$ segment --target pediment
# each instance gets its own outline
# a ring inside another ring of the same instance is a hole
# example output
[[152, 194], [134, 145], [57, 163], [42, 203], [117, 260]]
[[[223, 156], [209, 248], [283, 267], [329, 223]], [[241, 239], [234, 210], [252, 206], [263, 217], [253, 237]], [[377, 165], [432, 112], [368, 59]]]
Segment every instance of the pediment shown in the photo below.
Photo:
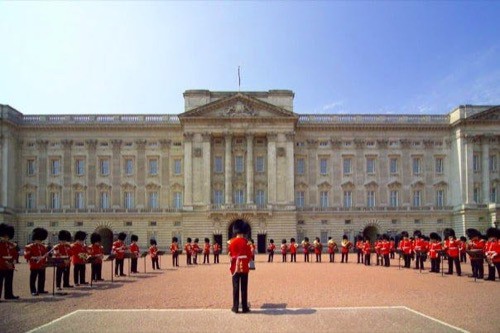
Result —
[[348, 180], [349, 181], [344, 181], [341, 185], [341, 187], [345, 189], [346, 188], [354, 188], [355, 186], [355, 185], [352, 181]]
[[367, 188], [374, 188], [378, 187], [378, 183], [376, 181], [372, 180], [367, 182], [363, 185]]
[[435, 187], [444, 187], [448, 186], [447, 182], [440, 180], [442, 181], [437, 182], [432, 185]]
[[329, 182], [325, 181], [321, 183], [318, 186], [319, 189], [330, 189], [332, 187]]
[[485, 121], [485, 120], [489, 121], [494, 120], [499, 121], [500, 119], [500, 106], [495, 106], [486, 110], [473, 115], [468, 119], [470, 120], [481, 121]]
[[400, 181], [394, 180], [390, 182], [386, 185], [390, 188], [396, 188], [401, 186], [401, 183], [399, 182]]
[[425, 183], [421, 180], [416, 180], [411, 183], [411, 187], [415, 188], [416, 187], [424, 187], [425, 185]]
[[181, 121], [187, 121], [198, 118], [236, 119], [274, 118], [283, 118], [298, 119], [298, 115], [281, 107], [268, 103], [253, 97], [248, 96], [242, 93], [236, 93], [236, 94], [198, 107], [192, 110], [183, 113], [178, 116]]

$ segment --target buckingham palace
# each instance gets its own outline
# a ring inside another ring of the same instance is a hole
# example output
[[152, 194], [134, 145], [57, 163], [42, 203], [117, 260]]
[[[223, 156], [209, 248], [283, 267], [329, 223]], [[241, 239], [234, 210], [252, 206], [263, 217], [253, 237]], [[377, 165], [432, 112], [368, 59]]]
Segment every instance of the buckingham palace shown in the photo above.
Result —
[[108, 251], [113, 236], [120, 232], [139, 235], [139, 245], [146, 246], [153, 237], [163, 249], [175, 235], [184, 242], [187, 237], [218, 241], [225, 245], [236, 219], [244, 219], [251, 227], [250, 235], [256, 241], [259, 251], [264, 251], [269, 239], [319, 237], [323, 243], [330, 237], [339, 241], [345, 233], [351, 240], [360, 233], [371, 238], [384, 232], [396, 237], [401, 231], [429, 233], [453, 227], [459, 237], [468, 228], [476, 228], [483, 232], [490, 226], [498, 226], [500, 217], [499, 191], [500, 125], [500, 106], [464, 105], [438, 115], [406, 114], [302, 114], [294, 108], [294, 92], [287, 90], [273, 90], [258, 92], [222, 92], [203, 90], [186, 90], [184, 94], [185, 109], [179, 114], [138, 114], [26, 115], [7, 105], [1, 105], [0, 220], [16, 227], [16, 239], [21, 246], [27, 243], [34, 228], [40, 226], [49, 230], [49, 241], [56, 243], [58, 230], [99, 232]]

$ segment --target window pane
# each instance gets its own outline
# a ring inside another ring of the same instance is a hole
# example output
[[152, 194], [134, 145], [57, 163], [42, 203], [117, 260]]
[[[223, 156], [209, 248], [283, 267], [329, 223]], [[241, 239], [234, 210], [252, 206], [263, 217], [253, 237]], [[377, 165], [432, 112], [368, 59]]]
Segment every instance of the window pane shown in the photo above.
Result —
[[174, 173], [177, 175], [181, 174], [181, 161], [180, 159], [176, 159], [175, 161], [174, 159]]
[[235, 159], [235, 172], [238, 173], [243, 173], [244, 169], [243, 164], [243, 156], [236, 156]]
[[223, 171], [223, 161], [221, 156], [216, 156], [214, 162], [214, 172], [217, 173], [222, 173]]
[[264, 161], [264, 157], [262, 156], [258, 156], [256, 159], [256, 172], [264, 172], [265, 170]]
[[150, 159], [149, 162], [149, 174], [152, 175], [157, 175], [158, 173], [158, 160], [156, 159]]
[[398, 172], [398, 162], [397, 158], [391, 158], [390, 161], [390, 173], [393, 174]]
[[327, 159], [322, 158], [321, 160], [320, 158], [320, 172], [322, 175], [326, 175], [327, 173]]
[[346, 174], [350, 174], [351, 172], [351, 159], [349, 158], [345, 158], [343, 162], [343, 173]]

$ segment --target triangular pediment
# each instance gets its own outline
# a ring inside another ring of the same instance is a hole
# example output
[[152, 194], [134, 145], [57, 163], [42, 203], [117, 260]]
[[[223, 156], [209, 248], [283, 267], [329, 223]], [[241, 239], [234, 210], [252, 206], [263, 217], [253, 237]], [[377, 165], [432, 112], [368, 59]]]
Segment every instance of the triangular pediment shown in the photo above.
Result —
[[206, 118], [229, 119], [242, 119], [265, 118], [283, 118], [298, 119], [298, 115], [281, 107], [271, 104], [250, 96], [248, 96], [242, 93], [237, 93], [233, 95], [198, 107], [192, 110], [183, 113], [178, 116], [181, 121], [188, 121], [194, 118]]
[[500, 106], [495, 106], [486, 110], [473, 115], [469, 118], [469, 120], [482, 121], [491, 121], [491, 120], [495, 121], [500, 121]]

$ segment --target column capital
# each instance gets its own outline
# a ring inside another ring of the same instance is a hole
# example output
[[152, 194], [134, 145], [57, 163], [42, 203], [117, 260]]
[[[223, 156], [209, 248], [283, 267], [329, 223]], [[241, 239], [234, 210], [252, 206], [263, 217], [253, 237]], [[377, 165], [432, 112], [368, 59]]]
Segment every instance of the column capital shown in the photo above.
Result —
[[356, 149], [360, 149], [364, 148], [365, 142], [365, 140], [361, 139], [355, 139], [353, 140], [355, 145]]
[[289, 133], [285, 133], [286, 140], [289, 141], [294, 141], [295, 137], [295, 132], [287, 132]]
[[331, 138], [330, 142], [332, 147], [332, 148], [336, 149], [340, 149], [342, 145], [342, 140], [335, 138]]
[[47, 149], [47, 145], [48, 147], [49, 142], [48, 140], [44, 140], [40, 139], [41, 140], [37, 140], [36, 143], [39, 149]]
[[377, 145], [381, 148], [385, 148], [383, 149], [387, 148], [389, 141], [390, 140], [384, 139], [379, 139], [381, 140], [377, 140]]
[[71, 148], [73, 144], [73, 140], [63, 139], [65, 140], [61, 140], [61, 143], [65, 149], [69, 149]]
[[138, 139], [140, 140], [136, 140], [135, 143], [136, 144], [138, 149], [145, 149], [147, 142], [146, 140]]
[[314, 139], [308, 139], [306, 140], [308, 148], [314, 149], [318, 147], [318, 140]]
[[212, 137], [211, 133], [205, 132], [201, 134], [202, 138], [202, 141], [205, 142], [210, 142], [212, 138]]
[[277, 136], [279, 136], [275, 133], [268, 133], [266, 134], [268, 141], [275, 141], [277, 140]]
[[403, 149], [404, 148], [409, 148], [411, 145], [411, 140], [407, 139], [400, 139], [400, 143]]
[[171, 140], [167, 139], [163, 139], [159, 140], [160, 145], [162, 149], [166, 149], [165, 150], [169, 148], [171, 144]]
[[190, 132], [185, 132], [184, 134], [183, 132], [184, 141], [187, 142], [192, 142], [194, 137], [194, 133]]
[[427, 148], [433, 148], [434, 146], [434, 141], [432, 140], [423, 140], [424, 147]]
[[123, 142], [122, 140], [118, 139], [114, 139], [110, 141], [112, 142], [111, 143], [113, 147], [113, 149], [120, 149]]
[[90, 140], [86, 140], [85, 142], [90, 149], [95, 149], [97, 146], [98, 141], [94, 139], [88, 139]]

